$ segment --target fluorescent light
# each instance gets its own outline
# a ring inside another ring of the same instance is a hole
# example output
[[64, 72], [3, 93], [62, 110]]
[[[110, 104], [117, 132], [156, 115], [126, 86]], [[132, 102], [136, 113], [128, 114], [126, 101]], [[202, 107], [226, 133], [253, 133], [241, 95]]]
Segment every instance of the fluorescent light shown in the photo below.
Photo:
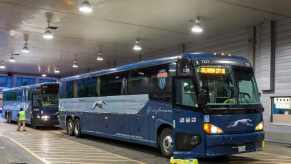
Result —
[[140, 40], [137, 39], [135, 42], [134, 47], [133, 45], [133, 50], [137, 52], [142, 51], [142, 48], [140, 44]]
[[54, 37], [52, 33], [48, 28], [43, 35], [43, 39], [48, 40], [52, 40]]
[[195, 21], [195, 22], [191, 29], [191, 32], [194, 33], [198, 34], [203, 32], [204, 30], [201, 25], [200, 22], [200, 18], [198, 17]]
[[85, 0], [81, 3], [81, 4], [79, 8], [79, 10], [80, 12], [85, 14], [89, 14], [93, 12], [93, 8], [89, 1]]
[[14, 57], [12, 55], [9, 59], [10, 64], [11, 63], [15, 63], [16, 61]]
[[47, 75], [45, 73], [40, 76], [44, 77], [47, 77]]

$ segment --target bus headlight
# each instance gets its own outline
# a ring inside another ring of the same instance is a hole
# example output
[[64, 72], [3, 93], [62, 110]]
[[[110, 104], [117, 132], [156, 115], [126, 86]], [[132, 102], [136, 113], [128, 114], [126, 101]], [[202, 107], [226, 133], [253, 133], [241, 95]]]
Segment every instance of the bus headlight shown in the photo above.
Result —
[[41, 116], [41, 119], [45, 121], [46, 121], [50, 118], [48, 117], [50, 116], [45, 115]]
[[222, 134], [223, 132], [224, 131], [220, 128], [210, 123], [204, 123], [203, 128], [204, 132], [207, 134]]
[[255, 128], [256, 131], [263, 131], [264, 127], [264, 126], [263, 122], [260, 122]]

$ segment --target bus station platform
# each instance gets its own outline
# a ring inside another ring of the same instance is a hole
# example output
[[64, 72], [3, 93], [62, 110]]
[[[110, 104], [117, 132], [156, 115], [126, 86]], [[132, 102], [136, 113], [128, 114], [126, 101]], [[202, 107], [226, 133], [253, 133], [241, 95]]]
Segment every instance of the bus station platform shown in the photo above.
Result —
[[[17, 132], [15, 124], [7, 124], [2, 121], [0, 124], [0, 163], [3, 164], [52, 164], [98, 164], [103, 163], [142, 164], [146, 163], [153, 164], [165, 164], [169, 163], [169, 159], [163, 158], [157, 150], [144, 146], [105, 139], [86, 136], [82, 138], [78, 138], [67, 136], [64, 131], [57, 128], [51, 129], [34, 129], [28, 128], [26, 132]], [[249, 153], [232, 156], [209, 159], [199, 159], [199, 164], [211, 164], [218, 163], [223, 164], [227, 163], [244, 164], [291, 164], [291, 148], [287, 145], [271, 143], [267, 142], [264, 151], [253, 153]]]

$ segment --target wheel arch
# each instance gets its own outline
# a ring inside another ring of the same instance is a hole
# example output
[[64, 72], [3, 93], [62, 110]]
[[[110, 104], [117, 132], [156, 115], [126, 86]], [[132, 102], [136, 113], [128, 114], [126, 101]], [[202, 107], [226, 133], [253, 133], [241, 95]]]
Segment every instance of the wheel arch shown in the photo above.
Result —
[[159, 142], [161, 132], [165, 129], [167, 128], [172, 129], [173, 129], [172, 125], [164, 123], [162, 124], [158, 127], [158, 128], [156, 132], [156, 136], [157, 146], [159, 146], [159, 144], [160, 140]]

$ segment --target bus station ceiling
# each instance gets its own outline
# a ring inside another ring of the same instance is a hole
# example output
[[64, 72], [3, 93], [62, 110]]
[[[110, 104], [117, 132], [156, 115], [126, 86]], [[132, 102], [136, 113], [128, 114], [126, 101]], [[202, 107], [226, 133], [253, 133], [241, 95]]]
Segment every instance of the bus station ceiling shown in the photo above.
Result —
[[[259, 24], [266, 20], [286, 18], [291, 17], [291, 0], [91, 0], [94, 10], [92, 14], [88, 15], [79, 14], [78, 7], [81, 1], [75, 0], [0, 0], [0, 59], [6, 62], [7, 67], [5, 72], [13, 72], [39, 74], [45, 72], [53, 75], [53, 67], [59, 66], [62, 76], [73, 74], [136, 61], [142, 56], [144, 58], [151, 58], [165, 50], [177, 47], [183, 43], [201, 39], [203, 37], [209, 37], [224, 33], [229, 32]], [[51, 25], [59, 28], [53, 31], [55, 38], [49, 41], [43, 40], [42, 36], [47, 26], [47, 13], [51, 14]], [[190, 34], [190, 29], [193, 24], [190, 20], [195, 19], [199, 15], [201, 19], [201, 23], [205, 30], [203, 34], [196, 35]], [[143, 49], [140, 55], [132, 51], [132, 47], [136, 39], [140, 37]], [[31, 51], [28, 55], [20, 52], [24, 44], [24, 34], [28, 35], [28, 45]], [[104, 62], [96, 62], [96, 56], [98, 51], [98, 46], [103, 48]], [[7, 63], [11, 53], [20, 53], [20, 56], [15, 56], [17, 63]], [[76, 58], [81, 68], [77, 71], [72, 69], [72, 62]]]

